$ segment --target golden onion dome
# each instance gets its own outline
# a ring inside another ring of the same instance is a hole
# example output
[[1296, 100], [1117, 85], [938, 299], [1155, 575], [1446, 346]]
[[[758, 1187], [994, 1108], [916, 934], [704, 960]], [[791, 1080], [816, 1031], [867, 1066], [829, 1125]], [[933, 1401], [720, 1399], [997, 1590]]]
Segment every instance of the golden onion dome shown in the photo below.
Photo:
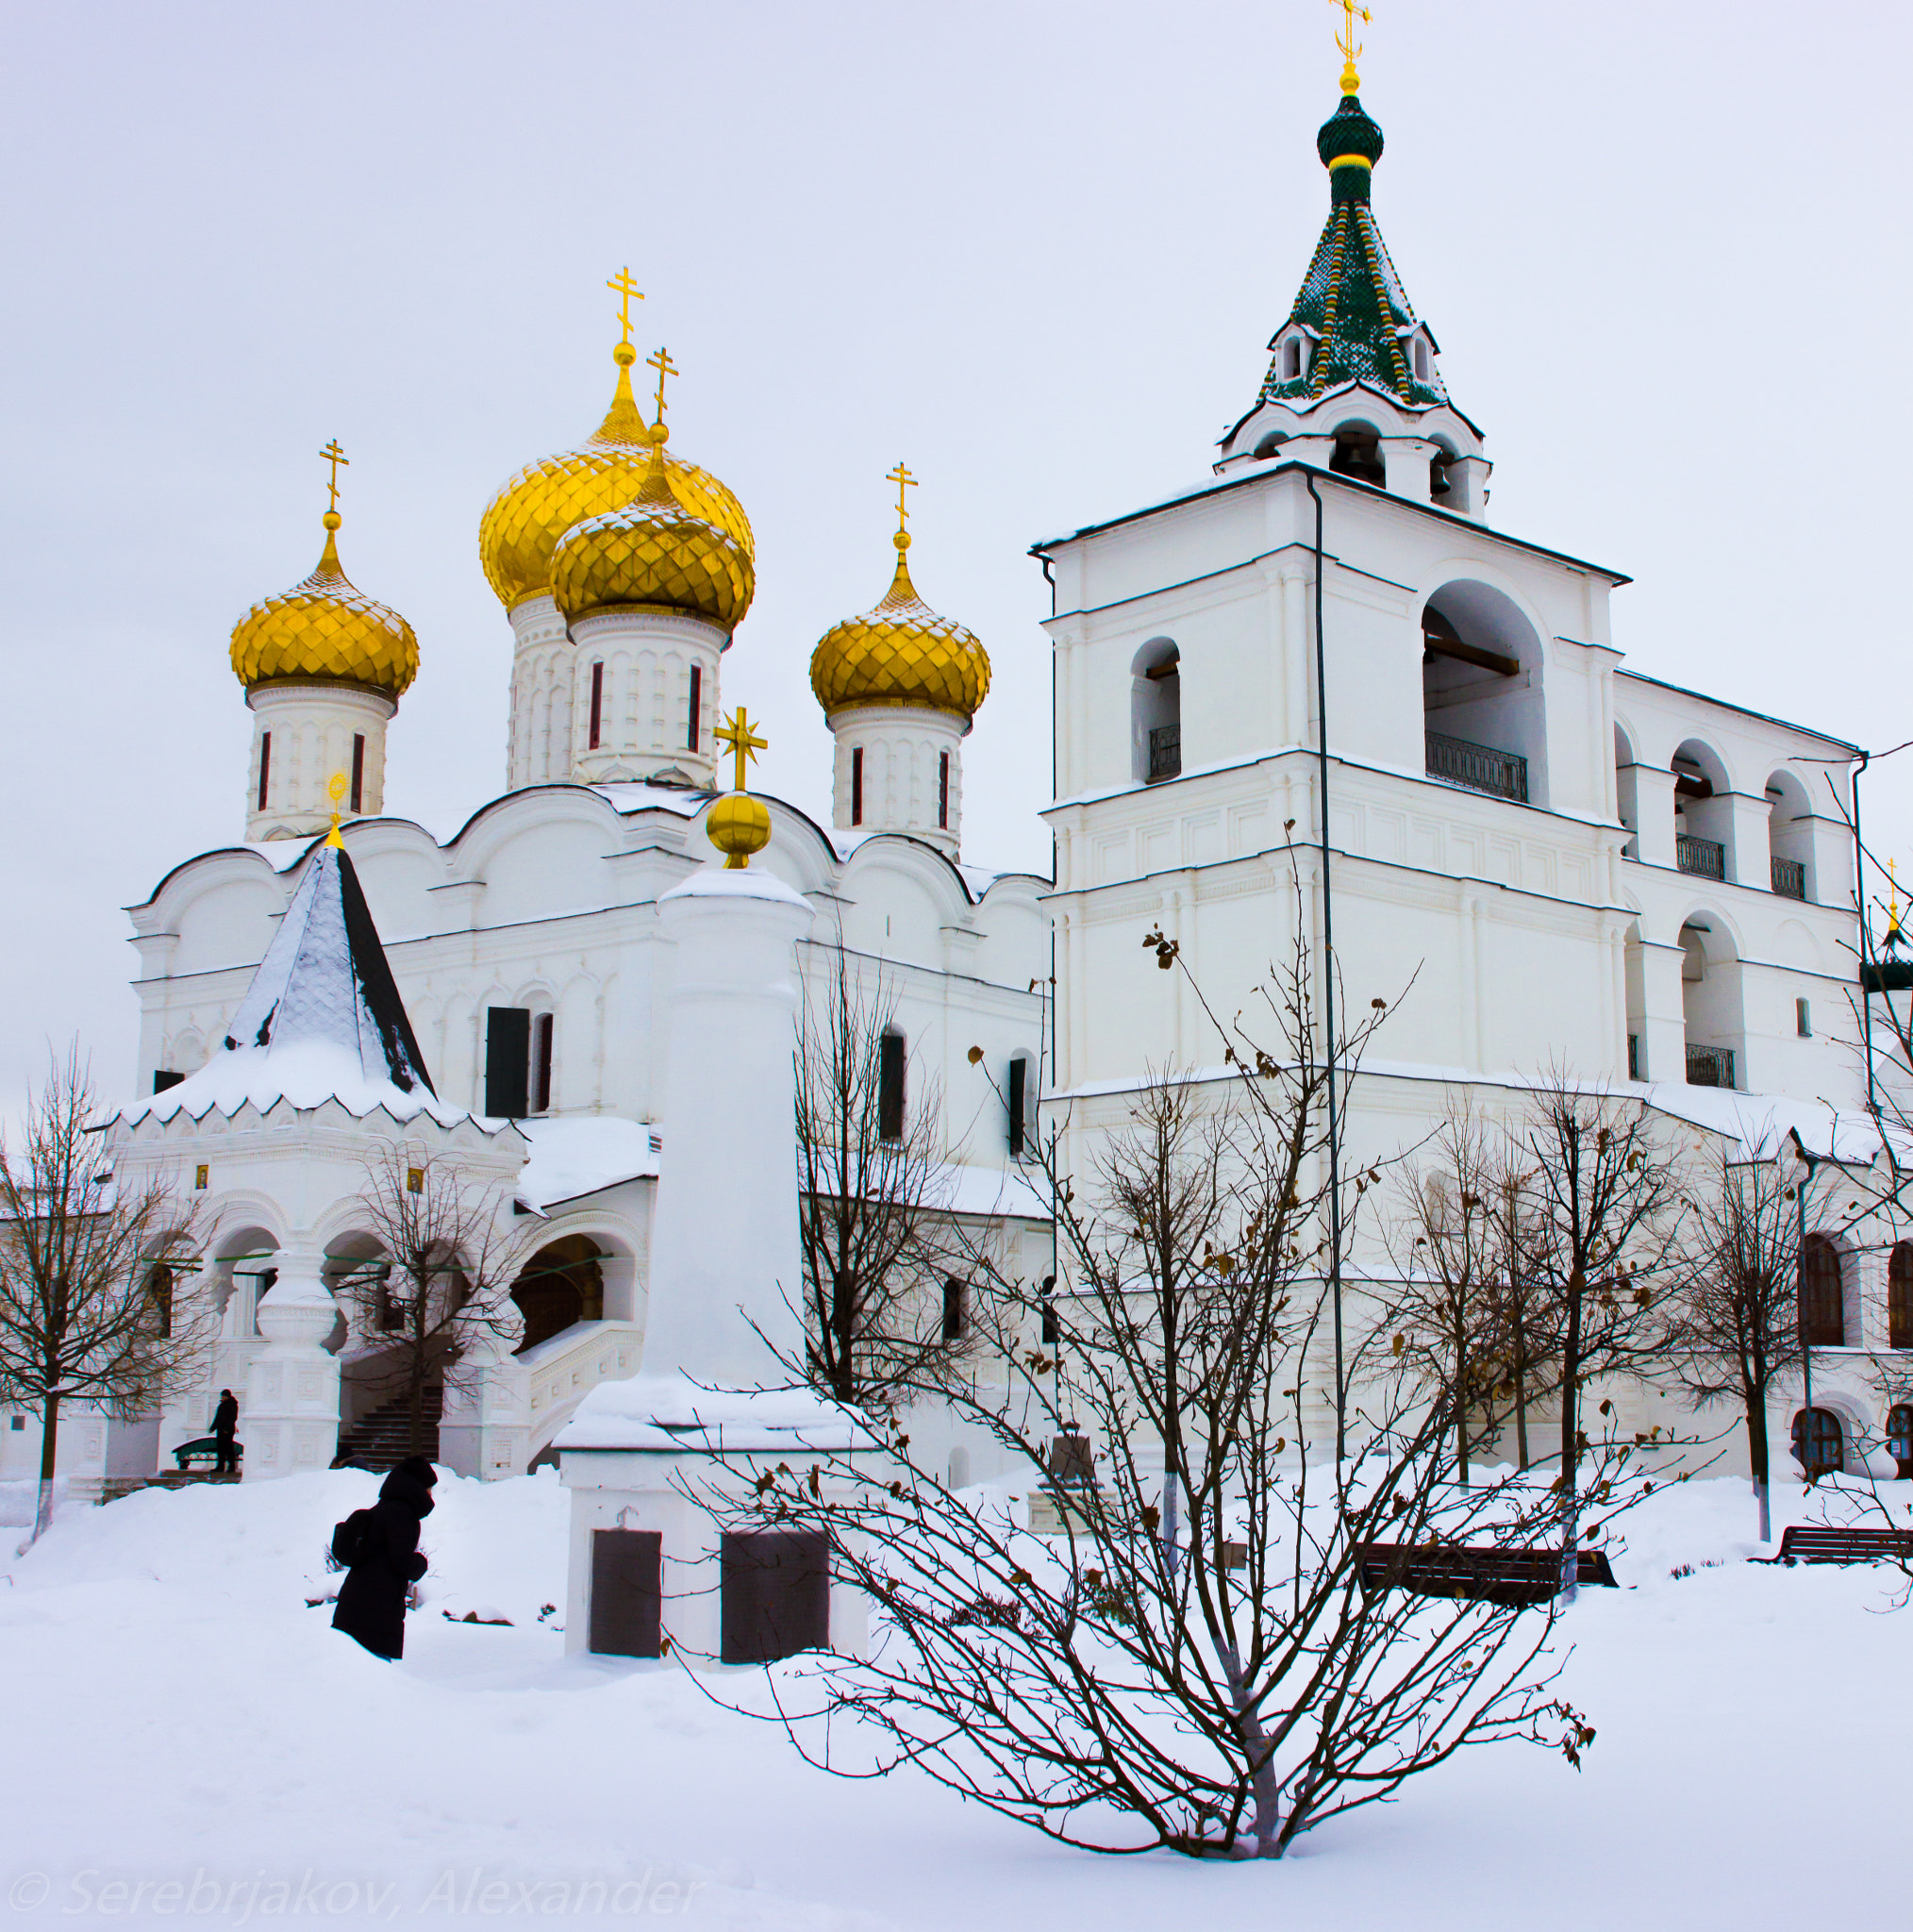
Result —
[[232, 631], [230, 654], [233, 672], [248, 689], [277, 681], [337, 682], [377, 691], [395, 700], [414, 681], [419, 664], [419, 648], [412, 627], [393, 609], [359, 592], [342, 574], [335, 539], [342, 519], [330, 508], [322, 519], [327, 534], [319, 565], [307, 579], [290, 591], [253, 605]]
[[665, 458], [667, 431], [661, 423], [652, 430], [652, 458], [636, 496], [622, 508], [580, 522], [562, 537], [551, 559], [551, 591], [568, 625], [596, 612], [613, 609], [669, 610], [699, 617], [729, 632], [744, 618], [755, 594], [754, 564], [749, 550], [718, 523], [694, 512], [677, 495], [677, 477]]
[[[551, 589], [552, 558], [560, 540], [580, 522], [616, 510], [630, 502], [643, 482], [650, 457], [650, 431], [635, 402], [629, 374], [637, 350], [626, 341], [613, 349], [619, 372], [611, 406], [599, 430], [583, 444], [525, 466], [501, 489], [483, 514], [480, 530], [481, 560], [490, 584], [507, 609]], [[680, 505], [722, 529], [747, 558], [755, 559], [754, 536], [740, 503], [724, 484], [699, 467], [669, 458], [670, 477]]]
[[810, 665], [811, 688], [827, 715], [857, 706], [916, 707], [956, 714], [969, 723], [988, 693], [990, 675], [989, 658], [979, 640], [964, 625], [930, 610], [915, 591], [907, 568], [908, 534], [900, 529], [893, 541], [899, 554], [894, 579], [887, 596], [871, 611], [834, 626], [817, 644]]

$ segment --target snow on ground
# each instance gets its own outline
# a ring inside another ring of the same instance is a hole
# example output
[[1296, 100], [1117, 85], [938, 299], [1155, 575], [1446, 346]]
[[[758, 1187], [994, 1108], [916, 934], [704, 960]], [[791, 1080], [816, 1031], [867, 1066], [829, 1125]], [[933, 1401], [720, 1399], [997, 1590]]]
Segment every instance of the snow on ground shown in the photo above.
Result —
[[[344, 1471], [255, 1484], [145, 1491], [101, 1508], [66, 1506], [41, 1544], [0, 1573], [0, 1888], [19, 1925], [261, 1924], [286, 1918], [349, 1924], [641, 1918], [774, 1932], [1008, 1932], [1081, 1926], [1109, 1932], [1233, 1922], [1310, 1932], [1382, 1924], [1466, 1932], [1517, 1928], [1885, 1928], [1905, 1925], [1904, 1843], [1913, 1609], [1892, 1613], [1892, 1571], [1753, 1567], [1753, 1508], [1743, 1483], [1709, 1480], [1664, 1491], [1629, 1520], [1620, 1591], [1589, 1591], [1568, 1615], [1566, 1691], [1599, 1728], [1583, 1774], [1521, 1745], [1481, 1750], [1410, 1784], [1401, 1801], [1323, 1827], [1280, 1865], [1197, 1866], [1165, 1854], [1114, 1860], [1064, 1850], [904, 1773], [850, 1785], [807, 1769], [775, 1732], [713, 1707], [675, 1666], [564, 1658], [561, 1635], [567, 1495], [550, 1474], [488, 1486], [445, 1476], [424, 1535], [432, 1568], [401, 1666], [386, 1666], [328, 1628], [322, 1550], [332, 1523], [373, 1498], [376, 1478]], [[1780, 1520], [1812, 1520], [1823, 1498], [1778, 1494]], [[509, 1618], [510, 1627], [446, 1621], [471, 1610]]]

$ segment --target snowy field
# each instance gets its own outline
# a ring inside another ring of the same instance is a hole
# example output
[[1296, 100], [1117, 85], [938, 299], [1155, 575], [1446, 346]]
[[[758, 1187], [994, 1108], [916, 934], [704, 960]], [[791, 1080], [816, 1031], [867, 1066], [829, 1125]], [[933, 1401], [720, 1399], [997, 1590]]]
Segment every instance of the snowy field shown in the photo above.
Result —
[[[1239, 1924], [1303, 1932], [1376, 1925], [1478, 1932], [1527, 1926], [1871, 1932], [1907, 1926], [1906, 1818], [1913, 1792], [1913, 1609], [1892, 1613], [1893, 1571], [1753, 1567], [1753, 1509], [1744, 1483], [1709, 1480], [1663, 1492], [1627, 1521], [1621, 1591], [1589, 1591], [1565, 1620], [1566, 1692], [1599, 1728], [1584, 1773], [1522, 1745], [1483, 1749], [1410, 1784], [1400, 1801], [1322, 1827], [1279, 1865], [1194, 1865], [1165, 1853], [1118, 1860], [1068, 1852], [906, 1774], [850, 1785], [807, 1769], [776, 1732], [714, 1707], [674, 1666], [563, 1658], [564, 1492], [551, 1474], [487, 1486], [443, 1477], [424, 1541], [433, 1564], [400, 1667], [383, 1665], [328, 1628], [329, 1610], [311, 1607], [330, 1524], [374, 1497], [375, 1478], [342, 1472], [239, 1487], [143, 1492], [102, 1508], [71, 1507], [1, 1581], [0, 1924], [480, 1923], [493, 1919], [678, 1919], [696, 1925], [840, 1932], [1104, 1932]], [[1780, 1520], [1813, 1520], [1821, 1501], [1787, 1488], [1775, 1500]], [[509, 1618], [509, 1627], [450, 1622], [471, 1610]]]

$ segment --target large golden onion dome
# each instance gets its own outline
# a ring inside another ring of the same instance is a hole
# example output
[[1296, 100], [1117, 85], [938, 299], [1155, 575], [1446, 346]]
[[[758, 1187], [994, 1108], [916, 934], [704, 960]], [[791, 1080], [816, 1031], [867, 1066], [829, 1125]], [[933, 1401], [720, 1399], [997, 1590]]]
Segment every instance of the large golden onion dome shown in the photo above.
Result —
[[697, 513], [679, 499], [677, 475], [665, 458], [666, 429], [661, 423], [652, 430], [652, 458], [636, 496], [622, 508], [583, 521], [562, 537], [551, 558], [551, 591], [567, 624], [606, 609], [670, 610], [699, 617], [729, 632], [744, 618], [755, 594], [754, 564], [749, 549], [718, 523]]
[[377, 691], [395, 700], [414, 681], [419, 664], [419, 648], [412, 627], [396, 611], [358, 591], [343, 575], [335, 539], [342, 519], [330, 508], [322, 519], [327, 534], [321, 560], [312, 575], [290, 591], [253, 605], [232, 631], [230, 654], [233, 672], [248, 689], [277, 681], [337, 682]]
[[907, 569], [908, 534], [901, 528], [893, 540], [898, 552], [896, 571], [889, 594], [871, 611], [838, 625], [822, 639], [813, 654], [810, 670], [811, 686], [826, 715], [859, 706], [895, 706], [934, 709], [960, 716], [968, 724], [988, 693], [990, 675], [989, 658], [979, 640], [964, 625], [929, 608], [916, 592]]
[[[628, 505], [643, 482], [650, 457], [650, 431], [635, 402], [629, 374], [637, 350], [626, 341], [613, 350], [619, 372], [610, 408], [597, 432], [583, 444], [525, 466], [502, 488], [485, 511], [480, 527], [481, 558], [488, 580], [507, 609], [551, 589], [552, 557], [560, 540], [579, 523]], [[721, 528], [750, 560], [755, 558], [754, 537], [741, 505], [725, 485], [698, 467], [669, 458], [670, 477], [680, 505]]]

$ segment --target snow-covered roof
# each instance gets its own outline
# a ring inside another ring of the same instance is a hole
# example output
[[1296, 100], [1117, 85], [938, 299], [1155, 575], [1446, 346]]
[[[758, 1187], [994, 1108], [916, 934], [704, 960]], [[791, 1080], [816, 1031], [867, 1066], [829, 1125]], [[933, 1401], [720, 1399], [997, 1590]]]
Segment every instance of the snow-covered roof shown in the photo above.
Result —
[[554, 1208], [633, 1179], [657, 1176], [663, 1131], [659, 1126], [614, 1117], [525, 1120], [518, 1124], [531, 1146], [531, 1154], [513, 1185], [517, 1202], [541, 1216]]
[[214, 1109], [230, 1114], [248, 1104], [263, 1114], [281, 1100], [306, 1109], [334, 1098], [358, 1117], [381, 1108], [399, 1120], [425, 1111], [445, 1123], [468, 1117], [460, 1110], [441, 1108], [350, 858], [341, 846], [327, 842], [312, 850], [287, 911], [240, 1005], [224, 1044], [195, 1074], [130, 1109], [125, 1120], [170, 1119], [183, 1111], [196, 1121]]

